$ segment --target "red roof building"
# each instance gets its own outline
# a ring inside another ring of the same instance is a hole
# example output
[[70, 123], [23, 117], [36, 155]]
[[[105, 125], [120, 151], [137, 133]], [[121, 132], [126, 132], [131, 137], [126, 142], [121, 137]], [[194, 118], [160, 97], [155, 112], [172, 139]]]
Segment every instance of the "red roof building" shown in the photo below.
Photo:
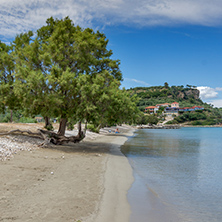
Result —
[[157, 109], [158, 110], [157, 106], [149, 106], [145, 108], [145, 112], [148, 112], [152, 114], [152, 113], [156, 113]]

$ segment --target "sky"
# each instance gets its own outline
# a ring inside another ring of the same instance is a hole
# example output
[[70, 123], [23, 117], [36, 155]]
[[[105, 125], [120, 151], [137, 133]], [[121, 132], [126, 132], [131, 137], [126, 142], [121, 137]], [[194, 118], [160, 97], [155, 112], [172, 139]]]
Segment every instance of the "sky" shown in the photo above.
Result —
[[36, 30], [45, 24], [46, 19], [52, 16], [59, 19], [68, 16], [73, 20], [74, 24], [79, 25], [84, 28], [89, 27], [104, 33], [109, 41], [108, 47], [113, 51], [113, 59], [119, 59], [121, 63], [120, 67], [123, 75], [122, 87], [128, 88], [135, 87], [145, 87], [162, 85], [166, 82], [170, 85], [191, 85], [196, 86], [200, 91], [200, 96], [203, 101], [211, 104], [215, 107], [222, 107], [222, 0], [136, 0], [65, 0], [61, 1], [55, 0], [0, 0], [0, 40], [9, 44], [17, 34], [30, 30]]

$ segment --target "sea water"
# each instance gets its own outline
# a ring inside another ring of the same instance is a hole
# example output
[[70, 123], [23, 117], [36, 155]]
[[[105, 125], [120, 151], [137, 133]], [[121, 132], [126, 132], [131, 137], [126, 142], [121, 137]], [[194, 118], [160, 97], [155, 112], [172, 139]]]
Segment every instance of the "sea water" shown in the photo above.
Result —
[[178, 222], [206, 222], [213, 221], [218, 222], [222, 221], [222, 128], [182, 128], [180, 129], [145, 129], [137, 130], [133, 136], [121, 147], [122, 151], [127, 157], [133, 169], [135, 181], [128, 193], [128, 199], [131, 206], [132, 213], [130, 222]]

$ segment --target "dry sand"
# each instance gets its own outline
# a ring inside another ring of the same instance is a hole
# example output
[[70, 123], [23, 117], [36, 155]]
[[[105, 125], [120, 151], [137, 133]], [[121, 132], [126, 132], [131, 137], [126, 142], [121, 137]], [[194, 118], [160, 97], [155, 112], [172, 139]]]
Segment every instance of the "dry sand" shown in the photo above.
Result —
[[[0, 162], [0, 221], [64, 221], [99, 222], [125, 222], [129, 221], [130, 211], [130, 207], [127, 201], [127, 191], [130, 187], [133, 181], [132, 171], [127, 159], [120, 152], [119, 147], [134, 130], [126, 126], [120, 128], [121, 134], [107, 133], [109, 129], [106, 129], [101, 132], [102, 136], [96, 134], [88, 133], [88, 138], [84, 141], [78, 144], [72, 144], [64, 146], [54, 146], [47, 148], [41, 148], [25, 149], [16, 153], [12, 159]], [[0, 130], [4, 131], [15, 126], [0, 124]], [[40, 125], [28, 125], [31, 129]], [[8, 139], [0, 137], [0, 143], [2, 139]], [[23, 123], [24, 128], [28, 127]]]

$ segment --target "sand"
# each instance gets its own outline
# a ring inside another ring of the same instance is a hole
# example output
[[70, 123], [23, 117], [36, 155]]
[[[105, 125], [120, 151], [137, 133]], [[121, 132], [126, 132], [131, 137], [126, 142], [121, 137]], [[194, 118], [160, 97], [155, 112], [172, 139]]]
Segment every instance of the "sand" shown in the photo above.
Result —
[[120, 151], [119, 146], [127, 140], [127, 136], [131, 135], [134, 130], [124, 125], [120, 130], [121, 134], [107, 133], [108, 129], [103, 130], [100, 136], [89, 133], [88, 139], [78, 144], [74, 144], [63, 146], [52, 146], [48, 148], [37, 148], [20, 150], [10, 160], [0, 161], [0, 207], [1, 211], [0, 216], [0, 221], [53, 221], [110, 222], [129, 221], [130, 211], [130, 207], [127, 198], [127, 191], [130, 187], [133, 181], [132, 170], [127, 160]]

